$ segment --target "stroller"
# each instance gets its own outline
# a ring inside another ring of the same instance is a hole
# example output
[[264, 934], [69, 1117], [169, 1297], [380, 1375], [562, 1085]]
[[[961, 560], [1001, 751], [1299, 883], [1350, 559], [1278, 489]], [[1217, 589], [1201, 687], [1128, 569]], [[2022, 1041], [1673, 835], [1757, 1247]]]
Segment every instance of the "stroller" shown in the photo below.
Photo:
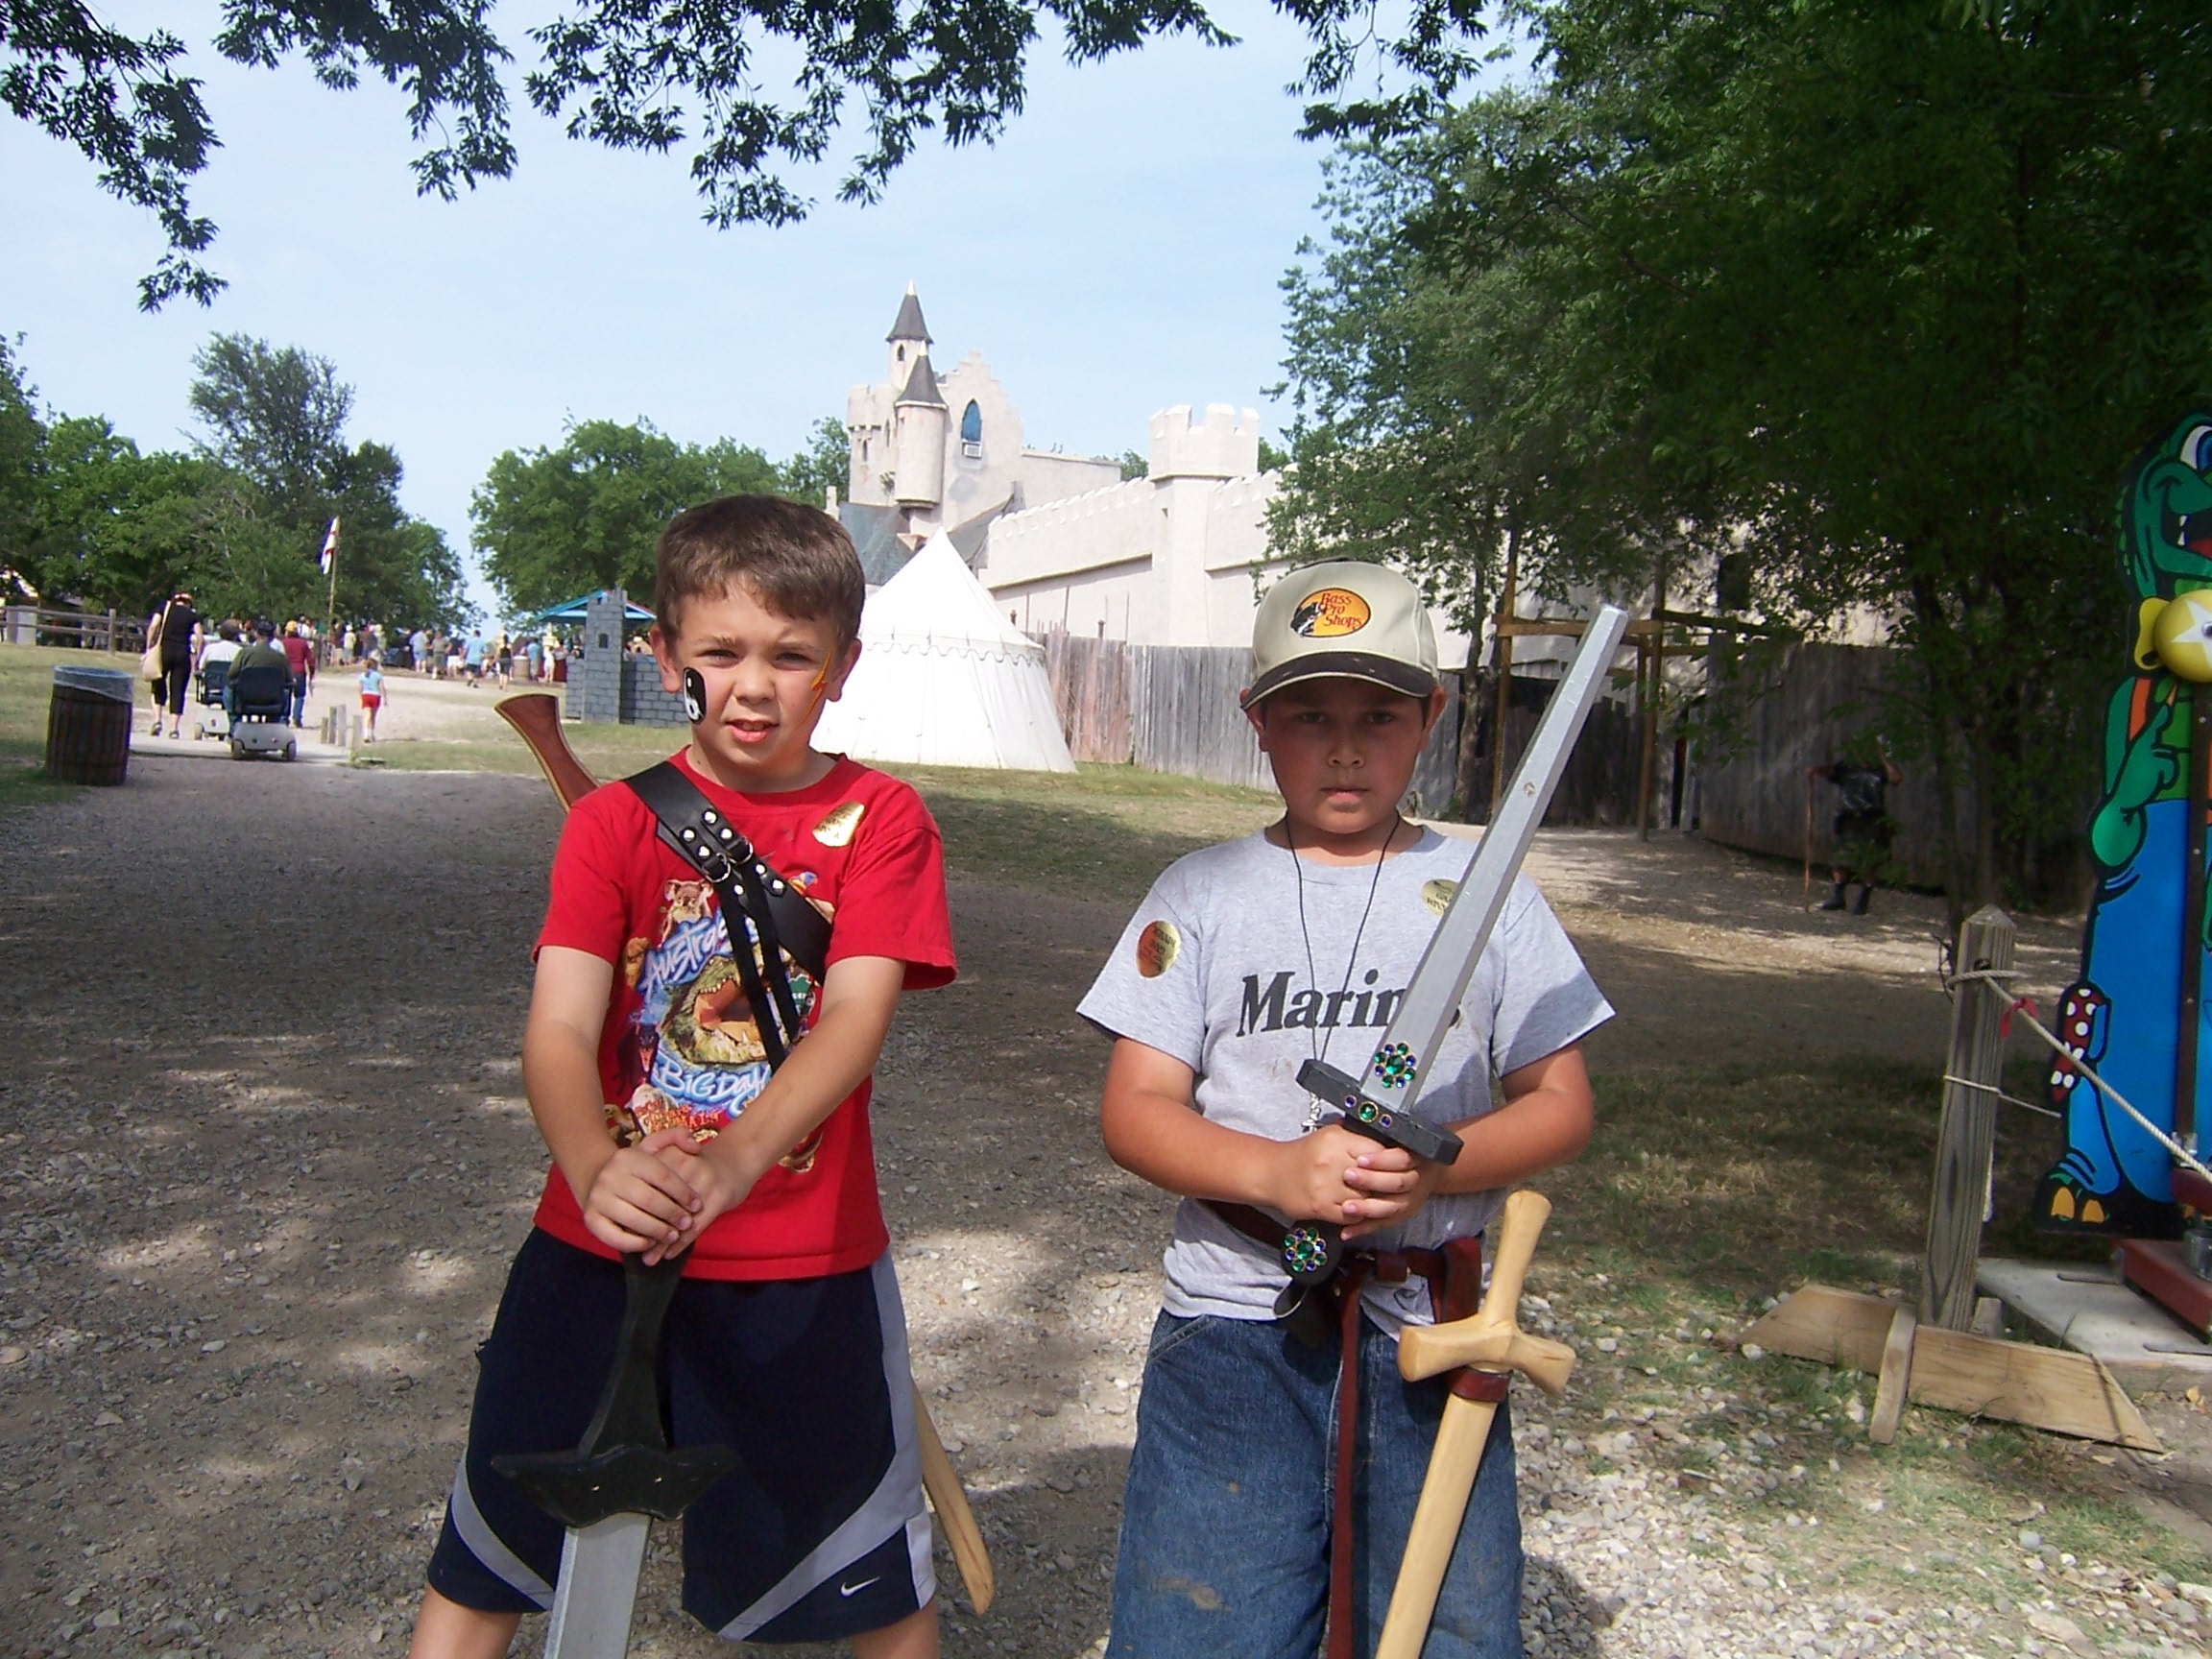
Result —
[[256, 663], [226, 677], [224, 693], [228, 721], [228, 736], [232, 758], [244, 759], [252, 755], [276, 755], [288, 762], [297, 758], [298, 745], [290, 725], [290, 674], [282, 663]]
[[204, 710], [195, 723], [194, 736], [196, 740], [210, 736], [221, 738], [228, 736], [230, 722], [226, 705], [225, 690], [228, 669], [228, 660], [204, 661], [196, 672], [196, 700]]

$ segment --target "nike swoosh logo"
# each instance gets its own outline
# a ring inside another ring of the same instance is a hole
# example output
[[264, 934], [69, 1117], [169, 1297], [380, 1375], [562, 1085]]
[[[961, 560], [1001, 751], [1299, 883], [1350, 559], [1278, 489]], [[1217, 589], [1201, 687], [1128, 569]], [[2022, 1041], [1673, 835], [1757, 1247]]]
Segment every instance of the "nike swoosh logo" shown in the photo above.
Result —
[[840, 1584], [840, 1594], [841, 1598], [849, 1598], [879, 1581], [880, 1575], [854, 1584]]

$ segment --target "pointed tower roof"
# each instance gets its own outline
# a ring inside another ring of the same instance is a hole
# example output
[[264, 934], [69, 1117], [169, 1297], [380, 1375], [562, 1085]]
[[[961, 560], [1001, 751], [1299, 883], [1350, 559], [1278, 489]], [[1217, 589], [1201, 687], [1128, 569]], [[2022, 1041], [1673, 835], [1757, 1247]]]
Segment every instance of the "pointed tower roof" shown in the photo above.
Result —
[[916, 405], [947, 407], [926, 349], [915, 357], [906, 385], [897, 396], [894, 405]]
[[910, 282], [907, 286], [899, 311], [891, 330], [885, 338], [887, 343], [911, 340], [917, 340], [926, 345], [932, 342], [919, 304], [914, 285]]

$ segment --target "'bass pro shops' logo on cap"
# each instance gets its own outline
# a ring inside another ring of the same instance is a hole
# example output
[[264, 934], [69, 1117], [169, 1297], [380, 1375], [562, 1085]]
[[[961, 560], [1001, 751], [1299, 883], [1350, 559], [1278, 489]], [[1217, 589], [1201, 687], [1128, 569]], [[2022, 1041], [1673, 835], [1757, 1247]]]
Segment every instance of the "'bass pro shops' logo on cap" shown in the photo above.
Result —
[[1294, 610], [1290, 621], [1290, 630], [1302, 637], [1311, 638], [1340, 637], [1358, 632], [1371, 620], [1372, 613], [1368, 603], [1358, 594], [1347, 589], [1332, 587], [1319, 589], [1304, 598]]

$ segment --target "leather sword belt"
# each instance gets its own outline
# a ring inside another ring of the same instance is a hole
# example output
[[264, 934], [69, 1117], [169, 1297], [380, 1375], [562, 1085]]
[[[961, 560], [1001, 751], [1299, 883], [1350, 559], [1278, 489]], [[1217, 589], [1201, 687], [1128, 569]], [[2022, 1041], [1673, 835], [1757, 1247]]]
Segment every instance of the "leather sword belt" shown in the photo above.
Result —
[[[1362, 1289], [1367, 1281], [1398, 1285], [1416, 1274], [1429, 1284], [1434, 1317], [1441, 1322], [1469, 1318], [1479, 1309], [1482, 1294], [1481, 1241], [1479, 1237], [1448, 1240], [1440, 1250], [1346, 1251], [1333, 1275], [1306, 1288], [1277, 1320], [1308, 1346], [1322, 1347], [1334, 1336], [1339, 1347], [1327, 1659], [1351, 1659], [1353, 1652], [1353, 1496], [1358, 1408], [1358, 1327]], [[1285, 1227], [1261, 1210], [1243, 1204], [1207, 1200], [1207, 1208], [1238, 1231], [1264, 1246], [1272, 1260], [1278, 1256]], [[1470, 1401], [1503, 1401], [1507, 1395], [1508, 1375], [1460, 1368], [1445, 1375], [1451, 1391]]]

